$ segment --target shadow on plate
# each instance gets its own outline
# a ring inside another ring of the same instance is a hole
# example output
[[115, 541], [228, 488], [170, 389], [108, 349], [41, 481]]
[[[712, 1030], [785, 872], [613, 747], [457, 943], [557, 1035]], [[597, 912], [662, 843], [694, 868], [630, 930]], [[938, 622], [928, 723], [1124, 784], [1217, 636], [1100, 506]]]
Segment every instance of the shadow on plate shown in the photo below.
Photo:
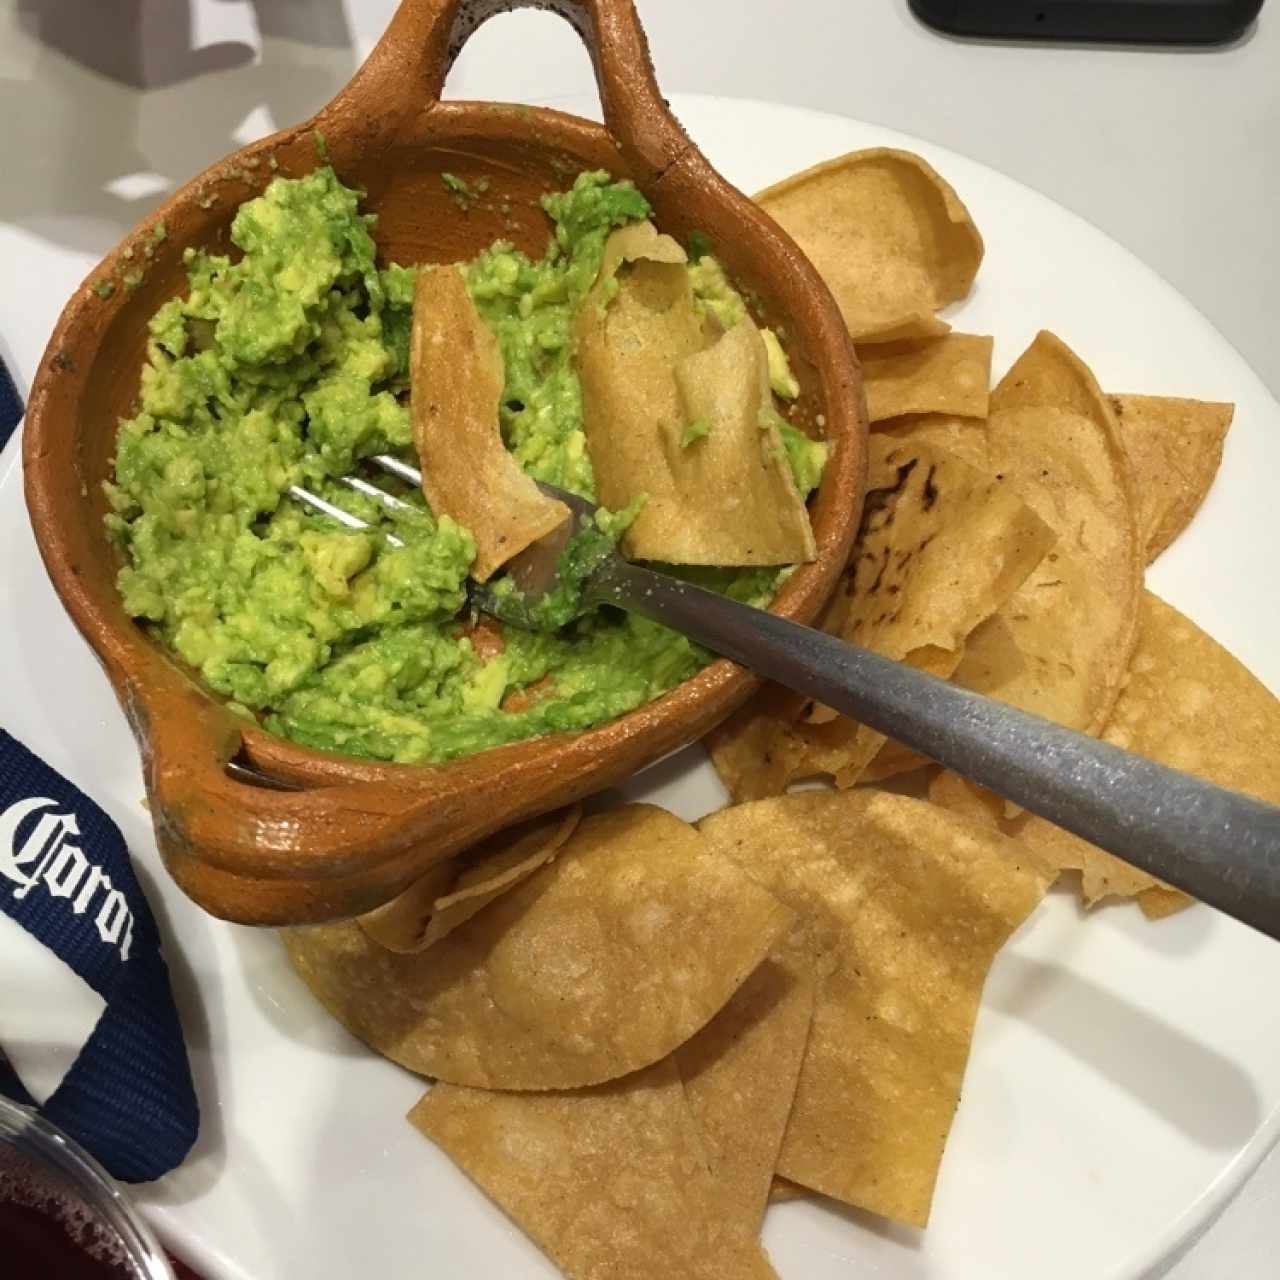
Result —
[[1142, 1106], [1208, 1150], [1234, 1149], [1250, 1138], [1263, 1119], [1262, 1102], [1247, 1075], [1225, 1056], [1139, 1007], [1061, 967], [1011, 953], [1000, 957], [1003, 980], [999, 990], [991, 993], [991, 1006], [1044, 1034], [1138, 1101]]
[[806, 1194], [792, 1201], [769, 1205], [768, 1214], [783, 1216], [791, 1213], [790, 1205], [807, 1206], [810, 1212], [816, 1209], [850, 1224], [859, 1230], [879, 1237], [911, 1254], [920, 1253], [926, 1236], [923, 1230], [893, 1221], [806, 1188]]
[[1159, 955], [1177, 958], [1192, 957], [1211, 941], [1217, 914], [1198, 902], [1170, 916], [1155, 920], [1147, 919], [1135, 899], [1107, 898], [1088, 908], [1081, 901], [1081, 874], [1073, 869], [1061, 872], [1050, 890], [1051, 894], [1068, 896], [1073, 900], [1079, 925], [1086, 928], [1092, 920], [1104, 920], [1109, 924], [1120, 928], [1128, 939], [1145, 950]]
[[237, 954], [241, 977], [261, 1013], [275, 1030], [292, 1042], [331, 1056], [362, 1058], [374, 1056], [373, 1051], [343, 1029], [315, 998], [294, 971], [279, 937], [274, 930], [225, 925]]
[[587, 798], [584, 802], [584, 811], [590, 815], [626, 803], [649, 803], [665, 808], [690, 823], [730, 802], [710, 763], [706, 750], [700, 742], [695, 742], [670, 754], [637, 773], [623, 783]]

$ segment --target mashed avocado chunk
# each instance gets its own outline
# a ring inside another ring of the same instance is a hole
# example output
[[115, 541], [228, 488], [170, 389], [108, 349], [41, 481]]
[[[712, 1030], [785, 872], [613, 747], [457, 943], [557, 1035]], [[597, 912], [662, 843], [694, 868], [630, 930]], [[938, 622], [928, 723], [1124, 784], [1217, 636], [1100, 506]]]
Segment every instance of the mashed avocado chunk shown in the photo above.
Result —
[[[415, 271], [376, 263], [371, 218], [327, 165], [300, 179], [275, 178], [263, 195], [242, 205], [230, 229], [239, 258], [188, 249], [188, 294], [164, 304], [152, 319], [136, 415], [120, 425], [108, 525], [124, 556], [118, 582], [126, 609], [218, 692], [279, 734], [311, 747], [404, 762], [440, 761], [535, 735], [584, 729], [632, 710], [694, 674], [710, 656], [682, 636], [614, 609], [574, 618], [573, 594], [596, 559], [616, 542], [628, 513], [603, 514], [591, 537], [573, 546], [564, 599], [546, 601], [548, 632], [474, 625], [466, 608], [466, 580], [475, 549], [469, 531], [429, 510], [420, 491], [377, 477], [407, 505], [392, 510], [339, 482], [375, 452], [413, 453], [407, 382]], [[634, 186], [583, 173], [569, 190], [543, 200], [555, 232], [544, 257], [536, 261], [499, 242], [465, 266], [468, 291], [502, 347], [506, 383], [500, 416], [504, 440], [527, 473], [590, 497], [595, 493], [571, 343], [573, 312], [595, 279], [605, 238], [614, 227], [649, 216], [649, 204]], [[762, 606], [776, 590], [778, 571], [703, 572], [706, 584]], [[716, 315], [742, 305], [712, 257], [693, 266], [697, 296]], [[291, 485], [302, 485], [369, 522], [368, 530], [349, 530], [290, 499]], [[817, 483], [824, 446], [783, 438], [802, 490]]]

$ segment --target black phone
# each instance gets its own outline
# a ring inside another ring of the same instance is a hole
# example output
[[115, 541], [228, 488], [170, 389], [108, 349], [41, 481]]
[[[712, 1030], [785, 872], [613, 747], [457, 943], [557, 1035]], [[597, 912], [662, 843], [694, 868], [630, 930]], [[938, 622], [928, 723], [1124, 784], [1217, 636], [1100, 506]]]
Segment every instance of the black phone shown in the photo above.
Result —
[[985, 38], [1211, 44], [1228, 42], [1240, 36], [1257, 16], [1264, 0], [908, 0], [912, 10], [923, 22], [950, 34]]

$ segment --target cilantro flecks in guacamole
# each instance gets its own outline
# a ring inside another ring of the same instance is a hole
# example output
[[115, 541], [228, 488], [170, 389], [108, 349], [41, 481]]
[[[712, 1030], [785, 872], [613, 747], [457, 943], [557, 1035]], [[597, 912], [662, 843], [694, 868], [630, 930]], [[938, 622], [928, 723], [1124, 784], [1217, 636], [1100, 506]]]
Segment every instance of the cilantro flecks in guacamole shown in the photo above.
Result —
[[[534, 735], [587, 728], [638, 707], [696, 672], [710, 657], [680, 634], [610, 609], [569, 622], [554, 633], [471, 625], [464, 588], [474, 549], [468, 530], [429, 511], [420, 491], [396, 489], [412, 509], [395, 513], [337, 482], [369, 454], [413, 448], [407, 398], [414, 273], [410, 266], [377, 267], [371, 218], [327, 166], [302, 179], [278, 179], [236, 213], [231, 235], [241, 260], [188, 249], [189, 295], [167, 302], [152, 319], [137, 415], [121, 424], [108, 522], [125, 555], [118, 581], [126, 608], [219, 693], [257, 714], [268, 729], [307, 746], [403, 762], [439, 761]], [[497, 243], [465, 267], [468, 291], [499, 341], [506, 369], [501, 425], [507, 446], [530, 475], [594, 496], [570, 337], [572, 312], [595, 278], [605, 237], [612, 228], [649, 215], [649, 204], [631, 185], [584, 173], [570, 190], [543, 200], [555, 234], [541, 261]], [[699, 580], [755, 604], [768, 603], [779, 576], [775, 570], [701, 572]], [[371, 523], [368, 532], [344, 529], [286, 496], [294, 483], [319, 493]], [[707, 307], [742, 305], [705, 256], [696, 269], [708, 283], [697, 291]], [[824, 448], [805, 441], [792, 463], [806, 492], [819, 474]]]

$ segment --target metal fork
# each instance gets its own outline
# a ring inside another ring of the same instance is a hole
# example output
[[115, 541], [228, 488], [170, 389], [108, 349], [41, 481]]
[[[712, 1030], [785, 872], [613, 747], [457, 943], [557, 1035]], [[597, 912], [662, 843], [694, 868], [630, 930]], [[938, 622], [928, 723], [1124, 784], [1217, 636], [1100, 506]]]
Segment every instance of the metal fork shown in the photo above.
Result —
[[[352, 529], [368, 529], [369, 523], [299, 485], [290, 485], [287, 491], [294, 499]], [[346, 475], [339, 481], [354, 491], [374, 499], [390, 510], [417, 511], [412, 505], [356, 475]], [[422, 479], [420, 470], [389, 454], [380, 454], [367, 459], [387, 472], [409, 482], [416, 488], [421, 489]], [[386, 533], [386, 539], [394, 546], [404, 546], [403, 540], [394, 534]]]
[[[660, 622], [752, 670], [878, 730], [1140, 868], [1280, 940], [1280, 810], [956, 686], [823, 633], [613, 556], [605, 557], [584, 583], [584, 607], [608, 603]], [[554, 543], [535, 544], [507, 566], [518, 591], [497, 596], [482, 585], [472, 584], [470, 599], [477, 607], [515, 625], [527, 625], [528, 604], [556, 585], [558, 552], [595, 505], [552, 486], [540, 486], [569, 507], [571, 516]], [[351, 528], [367, 528], [366, 522], [296, 485], [291, 496]], [[358, 477], [347, 476], [344, 484], [394, 509], [410, 505]], [[420, 472], [388, 454], [372, 462], [409, 482], [420, 485]]]

